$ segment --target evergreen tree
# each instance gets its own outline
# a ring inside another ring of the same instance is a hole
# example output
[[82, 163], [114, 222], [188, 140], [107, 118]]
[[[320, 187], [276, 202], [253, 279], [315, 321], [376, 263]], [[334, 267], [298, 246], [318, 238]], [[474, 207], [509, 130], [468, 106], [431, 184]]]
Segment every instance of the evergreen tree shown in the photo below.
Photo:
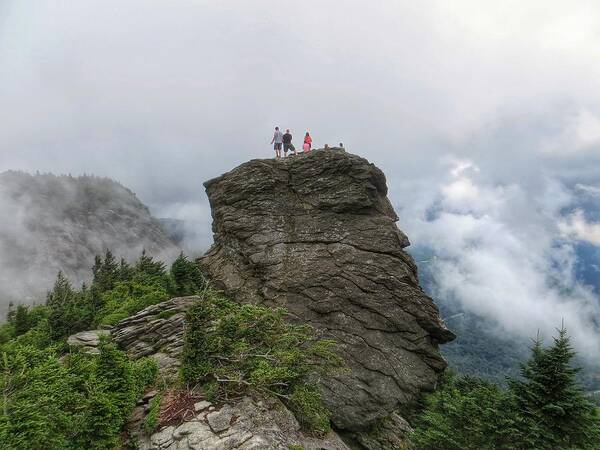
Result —
[[189, 260], [183, 252], [181, 252], [177, 259], [173, 263], [171, 267], [171, 275], [175, 284], [175, 290], [174, 295], [179, 296], [192, 295], [202, 290], [206, 283], [206, 282], [197, 264]]
[[143, 250], [142, 253], [135, 266], [135, 271], [140, 275], [151, 277], [162, 277], [166, 274], [165, 268], [165, 264], [160, 261], [155, 261], [152, 257], [147, 255], [145, 250]]
[[92, 268], [93, 280], [96, 280], [98, 277], [102, 267], [102, 259], [100, 255], [95, 255], [95, 260], [94, 264]]
[[414, 423], [416, 427], [410, 439], [418, 450], [514, 450], [523, 448], [513, 442], [514, 427], [512, 402], [510, 397], [497, 386], [487, 381], [473, 377], [459, 377], [447, 372], [438, 390], [424, 399], [425, 410]]
[[9, 301], [7, 315], [7, 320], [10, 321], [15, 318], [14, 317], [15, 311], [14, 307], [14, 303], [13, 301]]
[[62, 272], [59, 272], [52, 291], [48, 292], [47, 296], [46, 305], [48, 308], [48, 323], [52, 339], [59, 339], [75, 332], [81, 331], [87, 328], [91, 322], [93, 317], [93, 311], [90, 307], [87, 297], [82, 294], [75, 291], [68, 279], [64, 276]]
[[107, 250], [103, 261], [97, 255], [93, 270], [93, 276], [94, 274], [93, 282], [96, 287], [102, 292], [113, 289], [116, 282], [118, 280], [119, 266], [116, 262], [111, 250]]
[[113, 289], [119, 280], [119, 266], [116, 262], [111, 250], [106, 250], [104, 260], [100, 256], [96, 255], [94, 265], [92, 269], [93, 276], [93, 280], [90, 297], [86, 297], [89, 301], [94, 314], [104, 306], [102, 294]]
[[31, 327], [31, 323], [29, 315], [29, 307], [22, 305], [18, 305], [14, 317], [14, 325], [15, 335], [18, 336], [23, 334], [27, 332]]
[[119, 265], [118, 271], [117, 272], [117, 276], [118, 280], [122, 282], [126, 281], [130, 281], [133, 275], [133, 270], [130, 265], [126, 262], [124, 258], [121, 258]]
[[48, 292], [46, 301], [46, 305], [51, 308], [57, 308], [61, 306], [66, 304], [73, 299], [75, 293], [70, 282], [64, 275], [61, 270], [59, 271], [55, 282], [52, 291]]
[[522, 380], [510, 380], [510, 390], [515, 396], [518, 417], [521, 430], [519, 437], [523, 444], [530, 448], [553, 449], [597, 449], [600, 441], [600, 420], [593, 405], [585, 396], [583, 391], [576, 381], [576, 376], [580, 369], [572, 367], [570, 363], [575, 355], [566, 331], [563, 327], [550, 348], [544, 349], [539, 338], [534, 342], [531, 359], [522, 366]]

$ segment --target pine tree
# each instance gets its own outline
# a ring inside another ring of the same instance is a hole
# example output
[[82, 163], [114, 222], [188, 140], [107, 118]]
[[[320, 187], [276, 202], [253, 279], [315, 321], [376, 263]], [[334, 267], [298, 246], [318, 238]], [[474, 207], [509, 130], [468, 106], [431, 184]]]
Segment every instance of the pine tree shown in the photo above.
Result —
[[205, 286], [206, 282], [197, 264], [196, 264], [188, 259], [182, 251], [177, 259], [173, 263], [171, 267], [171, 275], [175, 283], [175, 295], [180, 296], [191, 295], [197, 293]]
[[515, 396], [517, 412], [521, 425], [520, 441], [529, 448], [554, 449], [596, 449], [600, 438], [600, 420], [593, 405], [585, 396], [576, 379], [579, 368], [574, 368], [570, 364], [575, 354], [570, 344], [570, 340], [566, 330], [562, 328], [550, 348], [544, 349], [540, 340], [534, 341], [531, 358], [522, 367], [521, 373], [523, 380], [512, 380], [509, 387]]
[[119, 266], [116, 262], [111, 250], [107, 250], [103, 261], [97, 255], [93, 270], [94, 277], [93, 281], [96, 287], [100, 292], [104, 292], [113, 289], [115, 284], [118, 279]]
[[75, 293], [70, 282], [64, 275], [61, 271], [59, 271], [52, 291], [48, 292], [47, 296], [46, 305], [50, 307], [50, 308], [66, 304], [66, 303], [72, 299]]
[[98, 277], [102, 267], [102, 259], [100, 255], [96, 255], [94, 264], [92, 268], [93, 279], [96, 280]]
[[126, 262], [124, 258], [121, 258], [118, 269], [117, 274], [118, 281], [130, 281], [132, 277], [133, 273], [133, 270], [130, 265]]
[[72, 333], [84, 330], [90, 325], [93, 315], [93, 311], [90, 306], [89, 295], [77, 292], [73, 288], [69, 280], [64, 276], [62, 272], [59, 272], [52, 291], [48, 292], [47, 296], [46, 305], [48, 308], [48, 323], [52, 339], [60, 339]]
[[145, 250], [143, 250], [142, 253], [135, 266], [135, 269], [138, 274], [143, 276], [143, 275], [151, 277], [161, 277], [165, 275], [165, 264], [160, 261], [155, 261], [152, 257], [147, 255]]
[[23, 334], [27, 332], [31, 327], [30, 319], [29, 314], [29, 308], [24, 305], [18, 305], [14, 317], [14, 325], [15, 335], [18, 336]]

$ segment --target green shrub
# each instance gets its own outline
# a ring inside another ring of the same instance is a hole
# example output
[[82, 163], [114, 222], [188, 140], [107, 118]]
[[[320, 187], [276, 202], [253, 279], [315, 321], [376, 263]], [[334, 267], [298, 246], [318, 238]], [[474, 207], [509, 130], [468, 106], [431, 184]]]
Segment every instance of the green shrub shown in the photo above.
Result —
[[317, 391], [309, 387], [309, 377], [321, 374], [341, 365], [340, 358], [333, 353], [334, 341], [316, 339], [312, 327], [292, 325], [284, 320], [285, 310], [249, 305], [239, 305], [222, 297], [213, 291], [206, 290], [203, 299], [191, 307], [186, 313], [186, 328], [182, 370], [183, 379], [190, 384], [201, 383], [206, 396], [212, 400], [240, 396], [249, 391], [276, 396], [284, 400], [298, 416], [301, 423], [315, 431], [327, 431], [329, 427], [329, 414], [322, 405]]
[[442, 448], [449, 450], [476, 449], [504, 449], [517, 448], [510, 445], [510, 430], [514, 431], [510, 416], [510, 402], [504, 391], [493, 384], [483, 380], [470, 377], [462, 378], [451, 376], [438, 391], [426, 398], [425, 403], [425, 410], [417, 422], [417, 427], [411, 439], [420, 450], [437, 450]]
[[97, 314], [95, 320], [97, 324], [113, 325], [121, 320], [130, 316], [147, 307], [161, 302], [167, 300], [169, 296], [161, 281], [156, 279], [144, 281], [136, 278], [132, 280], [123, 282], [118, 282], [114, 289], [106, 292], [101, 295], [103, 307]]
[[54, 345], [43, 349], [14, 342], [10, 345], [3, 347], [0, 376], [0, 390], [3, 394], [0, 398], [0, 448], [25, 450], [30, 449], [49, 450], [102, 449], [111, 450], [118, 447], [122, 428], [141, 393], [154, 379], [157, 369], [153, 361], [145, 360], [133, 363], [110, 343], [100, 343], [100, 355], [94, 356], [78, 352], [73, 353], [60, 360]]
[[330, 429], [330, 413], [323, 405], [319, 391], [314, 385], [300, 384], [294, 387], [292, 395], [289, 401], [289, 405], [302, 426], [307, 429], [322, 433], [327, 433]]
[[154, 317], [156, 318], [154, 319], [167, 319], [178, 313], [177, 311], [162, 311]]
[[153, 432], [158, 426], [161, 404], [162, 397], [159, 393], [150, 401], [149, 409], [143, 423], [143, 428], [145, 432], [149, 434]]

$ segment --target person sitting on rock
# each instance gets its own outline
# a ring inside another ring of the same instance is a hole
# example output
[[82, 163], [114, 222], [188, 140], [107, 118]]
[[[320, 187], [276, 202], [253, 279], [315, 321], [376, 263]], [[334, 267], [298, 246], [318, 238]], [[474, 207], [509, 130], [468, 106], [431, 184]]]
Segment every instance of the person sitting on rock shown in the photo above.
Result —
[[293, 155], [296, 155], [296, 151], [295, 148], [292, 143], [292, 136], [289, 129], [286, 129], [286, 133], [282, 136], [283, 146], [284, 156], [287, 156], [287, 151], [291, 151]]
[[274, 149], [276, 153], [276, 158], [280, 158], [281, 157], [281, 153], [283, 138], [283, 134], [279, 129], [279, 127], [275, 127], [275, 130], [273, 138], [270, 144], [274, 144]]
[[310, 151], [311, 149], [312, 139], [309, 133], [310, 132], [306, 132], [304, 140], [303, 148], [303, 152], [306, 153]]

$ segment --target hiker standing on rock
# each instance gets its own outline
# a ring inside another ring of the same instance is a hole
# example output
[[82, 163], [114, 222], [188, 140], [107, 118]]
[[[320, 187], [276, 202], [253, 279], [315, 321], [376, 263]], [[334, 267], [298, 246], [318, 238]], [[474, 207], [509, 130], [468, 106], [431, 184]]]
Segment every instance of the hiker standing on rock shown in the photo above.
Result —
[[275, 127], [275, 130], [273, 138], [270, 144], [274, 144], [274, 149], [276, 153], [276, 158], [280, 158], [281, 156], [281, 152], [283, 140], [283, 134], [279, 129], [279, 127]]
[[284, 156], [288, 156], [287, 155], [288, 150], [294, 152], [291, 154], [296, 155], [296, 151], [295, 148], [291, 142], [292, 140], [292, 136], [289, 129], [286, 129], [286, 132], [283, 136], [283, 146]]
[[305, 139], [304, 137], [303, 152], [305, 153], [309, 152], [311, 149], [312, 139], [309, 133], [310, 132], [306, 132]]

